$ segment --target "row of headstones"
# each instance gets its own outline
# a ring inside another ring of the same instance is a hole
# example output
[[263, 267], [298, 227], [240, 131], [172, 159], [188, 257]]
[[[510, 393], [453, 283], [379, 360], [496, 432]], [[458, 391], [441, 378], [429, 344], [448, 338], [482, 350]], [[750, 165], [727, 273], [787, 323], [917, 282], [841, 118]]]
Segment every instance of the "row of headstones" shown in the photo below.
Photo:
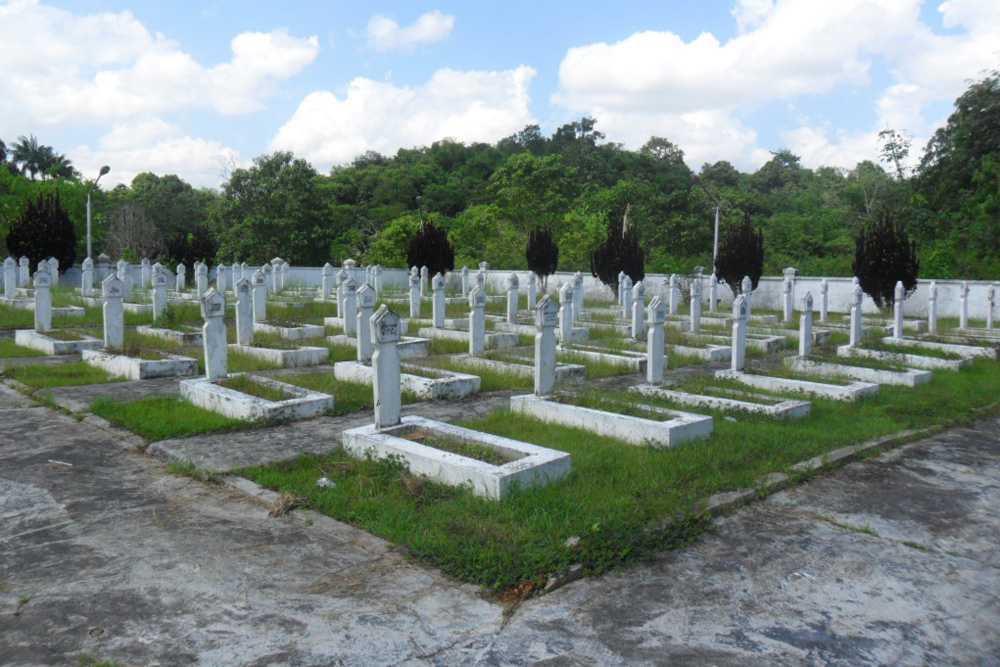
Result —
[[[269, 263], [263, 264], [259, 270], [264, 274], [267, 282], [269, 293], [278, 293], [286, 288], [289, 264], [280, 258], [275, 258]], [[218, 266], [216, 270], [216, 290], [224, 293], [228, 290], [228, 286], [245, 277], [251, 277], [251, 268], [246, 262]], [[140, 265], [140, 289], [149, 289], [153, 287], [157, 274], [167, 270], [158, 262], [151, 264], [148, 259], [143, 259]], [[81, 289], [83, 296], [93, 296], [94, 262], [89, 258], [82, 263]], [[131, 298], [134, 286], [129, 263], [124, 260], [118, 260], [116, 267], [117, 277], [124, 282], [125, 298]], [[193, 266], [197, 293], [199, 298], [208, 290], [208, 264], [196, 261]], [[184, 264], [177, 264], [175, 275], [174, 290], [178, 292], [186, 292], [186, 276], [187, 270]]]
[[[30, 260], [26, 257], [22, 257], [16, 261], [11, 257], [7, 257], [3, 263], [4, 295], [5, 299], [15, 299], [17, 287], [31, 287]], [[59, 263], [56, 258], [40, 261], [37, 269], [41, 270], [44, 266], [53, 283], [57, 283], [59, 276]]]

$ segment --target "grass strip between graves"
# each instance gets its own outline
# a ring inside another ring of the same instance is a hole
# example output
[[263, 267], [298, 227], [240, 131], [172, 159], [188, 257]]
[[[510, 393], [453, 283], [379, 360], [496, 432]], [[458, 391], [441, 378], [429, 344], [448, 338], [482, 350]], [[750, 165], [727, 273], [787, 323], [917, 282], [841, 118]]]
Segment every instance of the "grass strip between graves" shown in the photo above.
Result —
[[0, 358], [18, 358], [40, 356], [46, 356], [41, 351], [15, 344], [14, 340], [10, 339], [2, 339], [0, 342]]
[[[663, 549], [681, 546], [696, 537], [707, 523], [697, 506], [716, 493], [754, 487], [768, 473], [789, 471], [791, 465], [851, 444], [910, 429], [973, 421], [1000, 393], [1000, 363], [978, 361], [962, 372], [935, 372], [933, 382], [915, 388], [883, 387], [880, 394], [853, 404], [816, 400], [810, 418], [786, 421], [746, 414], [733, 423], [715, 411], [715, 432], [710, 439], [671, 449], [631, 446], [578, 429], [555, 426], [500, 410], [485, 418], [465, 422], [463, 426], [572, 453], [572, 472], [566, 479], [543, 488], [518, 491], [500, 503], [475, 497], [469, 490], [449, 488], [409, 474], [400, 462], [357, 460], [340, 451], [325, 457], [308, 456], [291, 463], [249, 468], [242, 473], [266, 487], [303, 497], [310, 507], [396, 543], [416, 559], [439, 567], [452, 576], [502, 592], [537, 585], [547, 574], [579, 562], [590, 575], [652, 556]], [[669, 516], [676, 518], [665, 532], [648, 529]], [[337, 483], [334, 488], [319, 488], [315, 482], [324, 475]]]
[[155, 441], [213, 432], [229, 431], [253, 427], [255, 423], [229, 418], [193, 405], [178, 396], [144, 398], [129, 402], [122, 402], [113, 398], [98, 399], [90, 405], [90, 411], [114, 424], [125, 428], [150, 441]]
[[3, 371], [3, 375], [26, 385], [31, 391], [64, 386], [74, 386], [123, 381], [124, 378], [111, 374], [104, 370], [81, 361], [54, 366], [47, 366], [29, 365], [8, 367]]

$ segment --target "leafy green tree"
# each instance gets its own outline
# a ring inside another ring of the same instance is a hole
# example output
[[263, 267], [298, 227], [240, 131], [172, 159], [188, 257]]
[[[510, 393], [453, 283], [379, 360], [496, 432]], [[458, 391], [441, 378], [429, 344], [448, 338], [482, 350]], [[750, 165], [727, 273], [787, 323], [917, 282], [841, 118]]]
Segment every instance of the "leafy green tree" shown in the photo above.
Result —
[[619, 281], [618, 274], [624, 272], [634, 283], [642, 280], [645, 275], [644, 263], [645, 259], [645, 252], [641, 246], [638, 230], [629, 224], [629, 213], [626, 209], [621, 227], [609, 220], [608, 233], [603, 243], [591, 252], [591, 274], [611, 289], [613, 294], [617, 294]]
[[72, 266], [76, 256], [76, 233], [67, 211], [62, 207], [58, 190], [53, 195], [39, 194], [36, 200], [29, 200], [23, 215], [12, 224], [6, 239], [7, 249], [13, 257], [27, 256], [33, 268], [41, 261], [55, 256], [62, 268]]
[[554, 242], [551, 230], [547, 228], [536, 228], [530, 232], [525, 252], [526, 262], [529, 269], [538, 276], [544, 289], [548, 276], [554, 274], [558, 267], [559, 257], [559, 248]]
[[751, 222], [750, 214], [746, 213], [742, 222], [730, 227], [721, 239], [715, 264], [715, 273], [718, 280], [727, 284], [735, 296], [742, 292], [741, 282], [745, 276], [749, 276], [752, 282], [752, 288], [756, 289], [764, 268], [764, 239], [763, 230], [755, 228]]
[[371, 265], [378, 264], [385, 267], [402, 268], [410, 268], [407, 264], [407, 255], [410, 242], [420, 230], [420, 219], [417, 215], [407, 214], [396, 219], [379, 231], [369, 245], [365, 257], [366, 263]]
[[454, 269], [455, 251], [448, 239], [447, 232], [432, 221], [423, 221], [423, 222], [410, 242], [407, 254], [407, 262], [410, 267], [415, 266], [419, 268], [427, 267], [431, 276], [445, 273]]
[[294, 157], [291, 152], [279, 152], [255, 158], [253, 166], [248, 169], [237, 169], [223, 186], [221, 199], [212, 216], [212, 226], [219, 241], [219, 257], [226, 261], [246, 261], [252, 264], [260, 264], [278, 256], [293, 264], [321, 266], [329, 259], [330, 245], [336, 231], [327, 226], [327, 209], [318, 192], [319, 176], [308, 162]]
[[863, 291], [871, 297], [879, 309], [891, 308], [895, 301], [895, 285], [901, 280], [908, 296], [916, 290], [919, 265], [915, 242], [911, 241], [902, 222], [893, 220], [890, 214], [886, 212], [864, 225], [857, 237], [855, 255], [852, 269]]

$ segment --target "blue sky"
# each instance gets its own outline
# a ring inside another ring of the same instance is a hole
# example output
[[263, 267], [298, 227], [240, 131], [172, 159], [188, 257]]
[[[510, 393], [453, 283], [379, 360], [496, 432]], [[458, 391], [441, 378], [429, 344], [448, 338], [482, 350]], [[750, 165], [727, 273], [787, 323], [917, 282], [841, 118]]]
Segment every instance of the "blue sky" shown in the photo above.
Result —
[[444, 139], [494, 142], [534, 122], [548, 135], [562, 124], [590, 115], [609, 140], [636, 149], [652, 136], [664, 136], [679, 145], [692, 169], [724, 158], [746, 172], [758, 168], [775, 149], [790, 148], [809, 166], [853, 167], [859, 160], [875, 158], [876, 133], [889, 125], [913, 136], [914, 158], [969, 83], [1000, 64], [1000, 1], [968, 0], [926, 3], [915, 0], [779, 0], [617, 2], [391, 2], [237, 1], [0, 0], [0, 43], [5, 44], [0, 79], [0, 137], [9, 144], [27, 133], [67, 154], [86, 176], [109, 164], [108, 183], [126, 182], [139, 172], [176, 173], [197, 186], [218, 187], [226, 171], [270, 150], [291, 150], [324, 172], [370, 149], [387, 154]]

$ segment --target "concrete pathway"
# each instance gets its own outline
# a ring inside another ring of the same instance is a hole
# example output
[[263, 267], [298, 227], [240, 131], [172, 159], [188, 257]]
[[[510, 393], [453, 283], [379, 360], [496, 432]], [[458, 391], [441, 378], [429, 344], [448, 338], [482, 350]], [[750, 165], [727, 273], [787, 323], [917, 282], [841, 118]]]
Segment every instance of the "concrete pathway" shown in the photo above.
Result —
[[[464, 665], [719, 665], [1000, 664], [1000, 418], [946, 432], [823, 476], [718, 520], [715, 532], [686, 549], [626, 570], [576, 582], [522, 605], [509, 617], [471, 586], [451, 582], [432, 569], [407, 561], [383, 541], [335, 521], [301, 511], [270, 519], [265, 506], [231, 490], [167, 474], [159, 461], [129, 448], [135, 443], [85, 421], [42, 407], [0, 385], [0, 665], [73, 665], [81, 655], [133, 665]], [[231, 434], [229, 445], [237, 450], [241, 434]]]

